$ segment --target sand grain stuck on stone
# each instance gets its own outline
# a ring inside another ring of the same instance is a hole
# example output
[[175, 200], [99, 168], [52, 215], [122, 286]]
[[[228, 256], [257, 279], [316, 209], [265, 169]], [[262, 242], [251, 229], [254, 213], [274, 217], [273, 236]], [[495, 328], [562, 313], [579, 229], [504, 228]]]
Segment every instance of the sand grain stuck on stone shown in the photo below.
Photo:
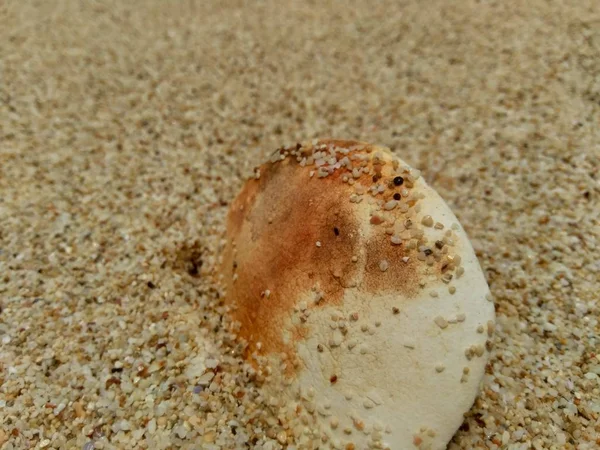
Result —
[[[453, 1], [357, 2], [350, 9], [331, 2], [256, 3], [143, 1], [88, 3], [67, 0], [51, 2], [5, 2], [0, 5], [0, 399], [0, 449], [172, 449], [295, 448], [276, 399], [263, 395], [264, 374], [244, 364], [217, 287], [212, 280], [228, 207], [247, 177], [261, 177], [252, 170], [279, 147], [307, 139], [331, 137], [381, 143], [422, 172], [426, 180], [450, 205], [470, 237], [494, 297], [497, 319], [488, 348], [465, 349], [471, 357], [491, 350], [482, 392], [448, 449], [594, 449], [600, 446], [599, 264], [600, 206], [600, 11], [596, 0], [507, 2]], [[425, 428], [414, 440], [426, 446], [429, 431]], [[402, 195], [389, 209], [402, 209]], [[427, 219], [425, 227], [441, 227]]]

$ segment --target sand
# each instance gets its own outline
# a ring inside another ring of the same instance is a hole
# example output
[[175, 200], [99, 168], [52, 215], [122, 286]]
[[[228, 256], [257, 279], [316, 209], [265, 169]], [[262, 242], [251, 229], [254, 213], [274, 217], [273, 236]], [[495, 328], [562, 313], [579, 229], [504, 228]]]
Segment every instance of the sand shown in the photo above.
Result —
[[248, 174], [278, 146], [318, 137], [357, 139], [386, 145], [416, 168], [451, 206], [469, 234], [494, 295], [498, 319], [493, 349], [481, 393], [449, 449], [592, 449], [600, 447], [599, 279], [600, 275], [600, 7], [596, 0], [506, 2], [476, 1], [289, 2], [285, 9], [274, 2], [145, 2], [8, 1], [0, 4], [0, 449], [265, 448], [294, 448], [293, 438], [262, 391], [263, 376], [242, 363], [239, 346], [231, 338], [219, 288], [212, 280], [227, 208]]

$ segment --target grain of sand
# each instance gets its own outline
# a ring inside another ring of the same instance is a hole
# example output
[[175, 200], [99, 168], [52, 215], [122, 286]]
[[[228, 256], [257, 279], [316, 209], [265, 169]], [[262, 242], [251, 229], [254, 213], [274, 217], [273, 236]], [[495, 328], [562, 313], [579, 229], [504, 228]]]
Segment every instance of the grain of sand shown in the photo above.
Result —
[[280, 448], [290, 437], [261, 392], [261, 375], [242, 365], [238, 348], [228, 333], [218, 288], [210, 282], [227, 207], [250, 170], [278, 146], [315, 137], [351, 138], [387, 145], [424, 175], [452, 207], [470, 235], [496, 301], [497, 331], [483, 390], [449, 449], [594, 449], [600, 446], [599, 278], [600, 274], [600, 9], [597, 0], [461, 1], [301, 2], [182, 2], [149, 0], [124, 2], [7, 1], [0, 4], [0, 449]]

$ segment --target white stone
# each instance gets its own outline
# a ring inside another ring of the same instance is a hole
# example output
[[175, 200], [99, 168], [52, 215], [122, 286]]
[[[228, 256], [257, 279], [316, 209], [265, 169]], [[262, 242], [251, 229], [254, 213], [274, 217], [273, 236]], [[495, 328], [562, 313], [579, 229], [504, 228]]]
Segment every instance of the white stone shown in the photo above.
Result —
[[[295, 337], [293, 349], [302, 363], [290, 385], [273, 382], [269, 389], [284, 402], [293, 403], [296, 392], [310, 388], [315, 390], [315, 401], [328, 401], [330, 417], [316, 414], [316, 426], [329, 436], [329, 444], [348, 441], [346, 418], [354, 408], [365, 424], [381, 423], [391, 432], [384, 437], [391, 449], [412, 449], [415, 432], [425, 425], [436, 433], [426, 438], [431, 450], [445, 449], [478, 394], [488, 357], [485, 348], [487, 333], [477, 333], [477, 325], [494, 322], [494, 304], [487, 300], [489, 290], [476, 256], [463, 228], [457, 226], [451, 235], [455, 245], [448, 252], [456, 256], [464, 273], [452, 280], [458, 294], [452, 295], [440, 276], [431, 278], [431, 266], [417, 258], [418, 248], [410, 249], [411, 235], [399, 244], [392, 243], [384, 228], [370, 224], [373, 190], [369, 188], [363, 196], [367, 201], [359, 203], [352, 187], [337, 176], [308, 180], [307, 173], [311, 167], [279, 165], [284, 174], [267, 166], [262, 172], [272, 174], [249, 205], [246, 190], [231, 204], [234, 211], [242, 202], [249, 213], [241, 223], [229, 223], [227, 241], [238, 242], [237, 272], [244, 275], [243, 279], [255, 279], [258, 286], [265, 286], [274, 280], [260, 278], [261, 274], [277, 274], [278, 294], [263, 315], [257, 314], [246, 337], [253, 343], [262, 341], [272, 368], [277, 368], [280, 351], [268, 352], [273, 339], [283, 341], [286, 334]], [[444, 223], [457, 223], [456, 217], [437, 193], [420, 176], [411, 189], [411, 198], [418, 199], [419, 217], [430, 216]], [[234, 319], [239, 309], [249, 311], [256, 306], [236, 303], [253, 298], [228, 283], [226, 300]], [[345, 253], [334, 239], [332, 228], [339, 223], [341, 210], [349, 229], [353, 230], [352, 244]], [[423, 227], [413, 211], [411, 232], [421, 233], [431, 243], [443, 238], [445, 231], [435, 227]], [[330, 326], [333, 313], [346, 317], [357, 311], [360, 322], [349, 321], [345, 345], [340, 345], [342, 333]], [[391, 161], [398, 161], [397, 167], [407, 166], [385, 149], [378, 148], [381, 159], [383, 182], [395, 174]], [[389, 215], [405, 224], [406, 218], [400, 208], [385, 208], [389, 193], [388, 188], [376, 197]], [[303, 324], [293, 324], [294, 306], [306, 301], [310, 315]], [[352, 432], [352, 441], [357, 448], [368, 448], [372, 434]], [[223, 280], [230, 280], [234, 253], [225, 248]], [[314, 304], [312, 287], [318, 282], [327, 294], [319, 305]], [[296, 259], [286, 258], [285, 270], [281, 270], [272, 256], [282, 250]], [[289, 202], [277, 203], [279, 199], [292, 199], [300, 205], [311, 205], [307, 211], [294, 211]], [[383, 253], [372, 252], [371, 242], [380, 242], [388, 246]], [[467, 361], [464, 350], [475, 348], [482, 354]], [[270, 215], [278, 217], [269, 228], [265, 222]], [[401, 305], [402, 314], [392, 314], [393, 305]], [[327, 244], [318, 250], [313, 243], [318, 239]], [[290, 216], [308, 219], [290, 222]], [[389, 255], [388, 251], [398, 251], [397, 259]], [[361, 158], [354, 158], [351, 153], [350, 160], [356, 165]], [[329, 347], [319, 353], [318, 344]], [[315, 201], [315, 189], [319, 192], [319, 202]], [[273, 373], [274, 381], [284, 373]], [[353, 263], [351, 254], [360, 256]], [[343, 273], [343, 277], [333, 277], [334, 273]], [[462, 370], [468, 365], [468, 377]]]

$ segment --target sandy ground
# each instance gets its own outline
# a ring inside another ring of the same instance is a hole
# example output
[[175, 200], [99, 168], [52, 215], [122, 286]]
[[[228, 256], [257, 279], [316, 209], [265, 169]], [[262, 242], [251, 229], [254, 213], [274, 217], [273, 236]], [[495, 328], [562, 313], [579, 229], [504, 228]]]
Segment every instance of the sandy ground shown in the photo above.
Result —
[[[124, 2], [4, 1], [0, 8], [0, 449], [277, 448], [294, 444], [261, 393], [260, 383], [240, 363], [239, 349], [226, 332], [217, 287], [210, 282], [227, 207], [253, 166], [280, 145], [320, 136], [357, 139], [389, 146], [406, 161], [418, 168], [451, 206], [470, 235], [496, 301], [498, 327], [483, 390], [449, 449], [594, 449], [600, 447], [599, 279], [600, 275], [600, 6], [596, 0], [329, 2], [235, 2], [149, 1]], [[218, 371], [214, 380], [202, 374]]]

